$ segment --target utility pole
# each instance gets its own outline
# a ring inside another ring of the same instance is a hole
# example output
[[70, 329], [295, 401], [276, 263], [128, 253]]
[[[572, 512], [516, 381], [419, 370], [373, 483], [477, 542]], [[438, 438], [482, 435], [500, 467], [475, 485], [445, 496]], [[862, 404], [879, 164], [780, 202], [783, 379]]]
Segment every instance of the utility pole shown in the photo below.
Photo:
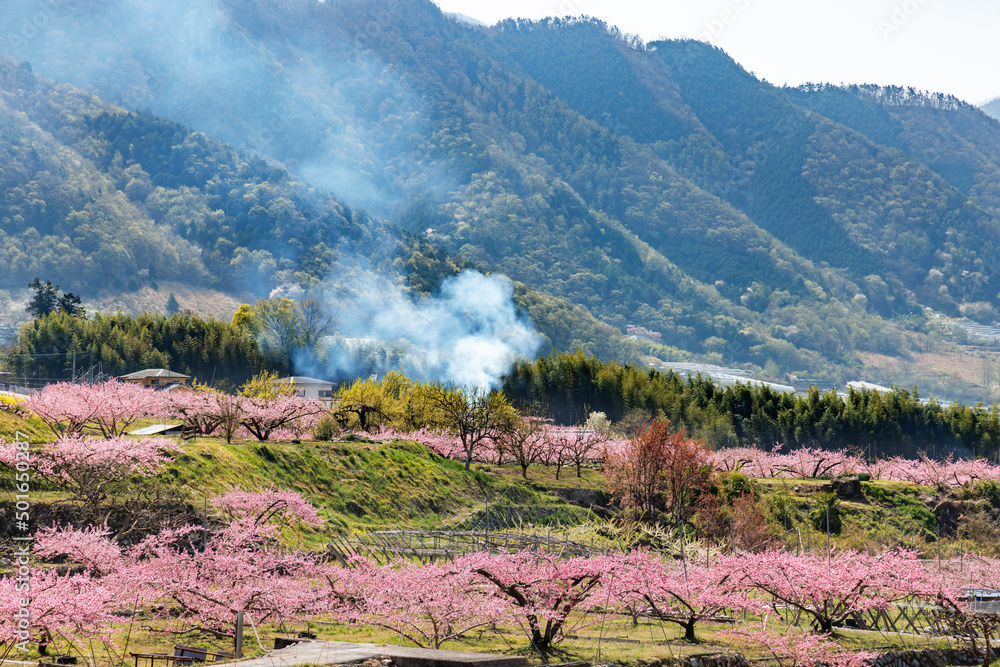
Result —
[[77, 340], [74, 335], [73, 344], [73, 355], [72, 378], [71, 382], [76, 383], [76, 372], [77, 366], [76, 362], [77, 358]]

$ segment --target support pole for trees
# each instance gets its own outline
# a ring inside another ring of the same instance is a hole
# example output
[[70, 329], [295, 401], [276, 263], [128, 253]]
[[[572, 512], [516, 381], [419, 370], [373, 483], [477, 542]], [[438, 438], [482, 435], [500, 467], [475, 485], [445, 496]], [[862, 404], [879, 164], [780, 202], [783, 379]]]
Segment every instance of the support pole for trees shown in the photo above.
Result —
[[829, 507], [829, 503], [827, 503], [826, 508], [826, 517], [827, 539], [827, 551], [828, 569], [829, 571], [831, 560], [830, 533], [830, 522]]
[[243, 657], [243, 644], [244, 622], [244, 616], [245, 612], [237, 612], [235, 640], [235, 653], [237, 657]]
[[940, 524], [940, 520], [938, 520], [936, 528], [936, 536], [937, 556], [939, 574], [941, 571], [941, 543]]
[[203, 543], [201, 549], [202, 553], [206, 550], [207, 546], [207, 497], [204, 498], [203, 523]]
[[688, 573], [685, 550], [685, 539], [683, 528], [683, 524], [681, 520], [680, 506], [678, 505], [676, 512], [677, 520], [677, 527], [679, 528], [680, 544], [681, 555], [685, 584], [688, 580]]

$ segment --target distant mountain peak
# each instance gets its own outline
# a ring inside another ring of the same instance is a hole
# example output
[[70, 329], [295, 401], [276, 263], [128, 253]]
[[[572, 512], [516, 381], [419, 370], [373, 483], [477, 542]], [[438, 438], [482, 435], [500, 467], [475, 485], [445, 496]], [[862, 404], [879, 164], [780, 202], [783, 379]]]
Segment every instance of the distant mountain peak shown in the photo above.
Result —
[[980, 106], [981, 110], [989, 116], [1000, 121], [1000, 96], [990, 101], [985, 103]]
[[459, 12], [446, 12], [444, 15], [457, 23], [468, 25], [474, 27], [487, 27], [486, 23], [475, 18]]

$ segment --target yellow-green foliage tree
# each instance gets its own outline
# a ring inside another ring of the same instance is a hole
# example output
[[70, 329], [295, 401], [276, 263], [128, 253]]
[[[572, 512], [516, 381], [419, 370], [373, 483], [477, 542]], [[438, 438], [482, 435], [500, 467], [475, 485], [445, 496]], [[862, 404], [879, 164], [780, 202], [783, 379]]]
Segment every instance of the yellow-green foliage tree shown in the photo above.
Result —
[[265, 371], [255, 375], [240, 387], [239, 394], [245, 397], [252, 398], [273, 399], [282, 396], [294, 395], [297, 391], [294, 384], [287, 382], [280, 382], [281, 378], [277, 371]]
[[435, 414], [434, 419], [439, 426], [449, 429], [453, 435], [461, 441], [466, 458], [465, 467], [469, 470], [474, 453], [486, 442], [497, 438], [506, 429], [512, 428], [518, 421], [518, 414], [503, 393], [490, 391], [486, 389], [465, 389], [449, 386], [434, 384], [426, 389], [427, 399]]
[[335, 396], [332, 416], [342, 428], [359, 428], [369, 432], [384, 424], [395, 425], [401, 416], [402, 406], [411, 401], [414, 383], [401, 373], [393, 372], [378, 380], [373, 377], [359, 379], [348, 385], [342, 386]]

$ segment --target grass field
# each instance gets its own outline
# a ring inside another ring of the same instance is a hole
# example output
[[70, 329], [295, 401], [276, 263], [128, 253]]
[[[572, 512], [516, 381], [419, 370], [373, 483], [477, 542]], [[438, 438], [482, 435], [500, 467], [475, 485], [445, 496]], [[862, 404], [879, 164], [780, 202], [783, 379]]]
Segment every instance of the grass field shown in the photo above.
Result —
[[[573, 616], [565, 636], [548, 658], [549, 662], [591, 662], [644, 666], [682, 657], [738, 651], [753, 659], [767, 658], [725, 634], [733, 628], [733, 623], [705, 622], [697, 625], [697, 642], [686, 642], [678, 626], [639, 617], [637, 621], [624, 614], [603, 614], [597, 613]], [[50, 649], [49, 654], [64, 652], [86, 657], [89, 663], [103, 666], [133, 664], [129, 652], [171, 654], [175, 645], [198, 647], [213, 652], [234, 652], [233, 640], [201, 632], [176, 633], [174, 627], [165, 621], [148, 622], [141, 611], [135, 618], [121, 622], [122, 638], [115, 646], [96, 640], [84, 646], [69, 646], [58, 641]], [[316, 635], [318, 640], [414, 646], [393, 629], [345, 625], [320, 617], [281, 626], [269, 624], [254, 628], [249, 623], [245, 626], [244, 658], [258, 657], [274, 646], [275, 637], [294, 637], [305, 630]], [[532, 649], [527, 637], [517, 626], [484, 627], [467, 632], [459, 639], [446, 643], [442, 649], [525, 656], [533, 664], [543, 664], [541, 657]], [[953, 643], [947, 639], [892, 632], [873, 632], [841, 629], [835, 637], [844, 650], [888, 651], [951, 647]], [[787, 630], [791, 627], [780, 614], [769, 616], [769, 627]], [[38, 654], [33, 652], [27, 655], [19, 654], [16, 659], [38, 660]], [[760, 620], [750, 617], [739, 620]]]

